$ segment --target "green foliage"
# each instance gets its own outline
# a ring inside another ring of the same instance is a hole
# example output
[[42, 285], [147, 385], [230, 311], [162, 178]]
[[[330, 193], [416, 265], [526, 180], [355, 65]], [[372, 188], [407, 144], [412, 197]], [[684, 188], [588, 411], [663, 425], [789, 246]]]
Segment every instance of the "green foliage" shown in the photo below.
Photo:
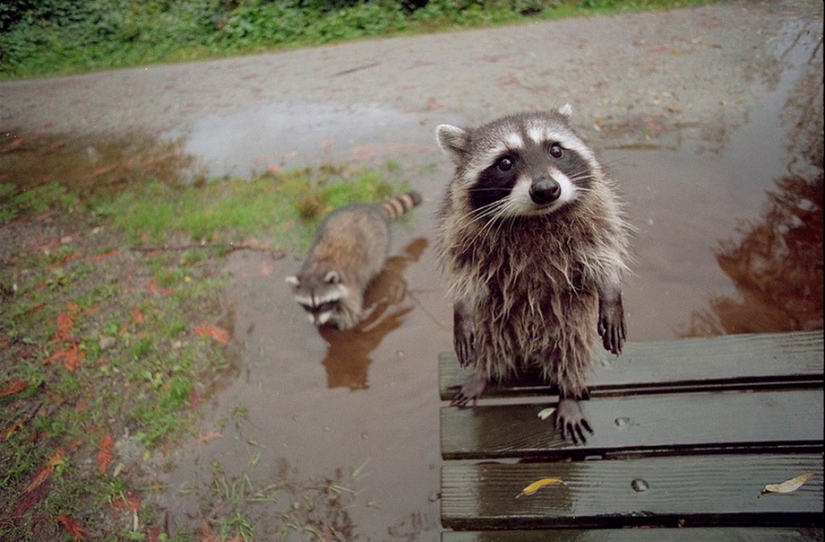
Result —
[[15, 185], [8, 183], [0, 183], [0, 224], [8, 223], [22, 213], [41, 213], [49, 210], [69, 208], [76, 200], [76, 196], [68, 192], [65, 187], [56, 182], [52, 181], [23, 191], [18, 191]]
[[523, 16], [554, 17], [608, 11], [623, 11], [708, 2], [707, 0], [473, 0], [65, 0], [6, 0], [0, 3], [0, 78], [77, 72], [158, 62], [220, 56], [299, 45], [310, 45], [406, 32], [426, 31], [436, 28], [493, 24], [520, 20]]
[[[292, 170], [278, 175], [264, 175], [251, 179], [230, 179], [209, 181], [198, 185], [172, 185], [153, 181], [98, 202], [94, 210], [99, 217], [110, 217], [115, 225], [124, 231], [132, 243], [157, 243], [170, 235], [183, 235], [192, 240], [235, 242], [267, 232], [279, 235], [284, 246], [295, 249], [305, 247], [311, 240], [313, 232], [322, 216], [335, 208], [353, 201], [376, 202], [390, 197], [398, 187], [398, 183], [387, 180], [398, 177], [398, 171], [354, 170], [347, 168], [323, 167], [315, 169]], [[161, 286], [173, 285], [175, 277], [164, 275], [157, 277]]]

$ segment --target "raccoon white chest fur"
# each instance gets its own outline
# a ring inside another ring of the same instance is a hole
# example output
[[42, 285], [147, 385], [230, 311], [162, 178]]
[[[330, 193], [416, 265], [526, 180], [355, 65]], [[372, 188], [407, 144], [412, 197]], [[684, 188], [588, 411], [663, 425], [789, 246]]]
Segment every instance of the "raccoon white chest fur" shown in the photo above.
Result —
[[362, 320], [364, 294], [369, 283], [383, 268], [390, 246], [390, 222], [420, 203], [422, 197], [416, 192], [410, 192], [380, 204], [355, 203], [340, 208], [330, 213], [319, 226], [314, 243], [299, 273], [286, 279], [291, 286], [296, 300], [307, 313], [311, 322], [316, 326], [332, 325], [342, 330], [351, 329]]
[[466, 129], [443, 125], [436, 130], [439, 144], [455, 163], [455, 174], [448, 187], [440, 214], [440, 256], [455, 309], [454, 343], [462, 365], [473, 367], [480, 380], [495, 380], [511, 376], [531, 366], [540, 368], [548, 382], [557, 386], [563, 397], [582, 397], [593, 359], [592, 346], [601, 337], [606, 350], [619, 354], [625, 335], [620, 284], [628, 259], [628, 227], [611, 184], [592, 151], [568, 125], [569, 107], [556, 112], [527, 113], [506, 117], [477, 128]]

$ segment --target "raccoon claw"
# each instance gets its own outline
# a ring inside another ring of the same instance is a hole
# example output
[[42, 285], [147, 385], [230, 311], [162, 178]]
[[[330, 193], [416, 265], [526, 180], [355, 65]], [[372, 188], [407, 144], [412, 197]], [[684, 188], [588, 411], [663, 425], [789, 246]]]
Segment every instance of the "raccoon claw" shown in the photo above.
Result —
[[575, 445], [582, 444], [586, 444], [586, 438], [584, 430], [592, 434], [594, 433], [588, 421], [584, 416], [577, 400], [571, 399], [560, 399], [556, 413], [556, 428], [561, 434], [562, 440], [568, 440], [568, 435], [572, 440]]
[[620, 302], [618, 303], [604, 304], [600, 304], [599, 310], [598, 333], [602, 339], [604, 348], [615, 355], [620, 355], [626, 338], [626, 326], [624, 320], [623, 310]]
[[475, 406], [476, 402], [486, 388], [487, 381], [474, 375], [465, 380], [463, 383], [452, 385], [448, 388], [458, 390], [455, 396], [451, 402], [451, 406], [455, 406], [461, 408], [467, 407], [472, 401], [472, 406]]

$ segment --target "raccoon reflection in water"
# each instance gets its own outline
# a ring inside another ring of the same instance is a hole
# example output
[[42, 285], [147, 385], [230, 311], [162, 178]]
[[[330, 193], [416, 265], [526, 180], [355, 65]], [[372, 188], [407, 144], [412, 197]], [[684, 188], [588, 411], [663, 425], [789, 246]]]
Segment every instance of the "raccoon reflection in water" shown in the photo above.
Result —
[[585, 431], [593, 432], [577, 401], [586, 395], [586, 379], [592, 368], [592, 345], [600, 338], [605, 349], [619, 356], [626, 336], [620, 281], [628, 266], [630, 228], [610, 179], [604, 172], [593, 151], [569, 125], [570, 107], [566, 106], [557, 111], [516, 114], [468, 130], [444, 124], [437, 128], [437, 143], [456, 165], [440, 210], [440, 254], [454, 311], [454, 346], [461, 366], [473, 368], [473, 376], [459, 386], [453, 404], [461, 407], [475, 403], [491, 380], [503, 380], [532, 367], [539, 368], [547, 383], [558, 387], [560, 397], [555, 423], [563, 438], [585, 442]]
[[413, 308], [409, 302], [412, 295], [408, 290], [404, 274], [407, 266], [418, 261], [428, 244], [426, 239], [418, 238], [411, 241], [400, 254], [388, 258], [383, 270], [374, 278], [366, 292], [364, 303], [366, 316], [354, 329], [346, 331], [341, 331], [334, 327], [326, 326], [319, 328], [320, 335], [328, 344], [327, 352], [322, 362], [326, 370], [328, 388], [347, 387], [353, 390], [369, 388], [368, 369], [372, 361], [371, 354], [381, 343], [387, 335], [402, 325], [405, 317]]

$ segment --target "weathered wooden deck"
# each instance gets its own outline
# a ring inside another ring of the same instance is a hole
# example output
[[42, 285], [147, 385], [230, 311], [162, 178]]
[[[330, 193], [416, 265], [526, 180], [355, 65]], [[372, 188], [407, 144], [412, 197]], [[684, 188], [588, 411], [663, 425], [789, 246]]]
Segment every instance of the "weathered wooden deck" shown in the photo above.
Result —
[[[591, 381], [591, 398], [582, 405], [595, 431], [584, 446], [562, 442], [552, 429], [553, 417], [541, 421], [537, 414], [557, 401], [548, 388], [536, 385], [534, 375], [486, 391], [485, 398], [500, 398], [465, 410], [447, 406], [441, 408], [441, 450], [445, 462], [441, 471], [442, 542], [570, 540], [823, 540], [823, 332], [803, 333], [746, 335], [628, 344], [621, 358], [604, 358]], [[441, 399], [451, 400], [449, 385], [464, 378], [453, 354], [443, 354], [439, 361]], [[765, 485], [784, 481], [806, 473], [815, 475], [795, 492], [762, 494]], [[549, 485], [528, 496], [515, 497], [526, 485], [543, 478], [561, 478], [565, 485]]]

